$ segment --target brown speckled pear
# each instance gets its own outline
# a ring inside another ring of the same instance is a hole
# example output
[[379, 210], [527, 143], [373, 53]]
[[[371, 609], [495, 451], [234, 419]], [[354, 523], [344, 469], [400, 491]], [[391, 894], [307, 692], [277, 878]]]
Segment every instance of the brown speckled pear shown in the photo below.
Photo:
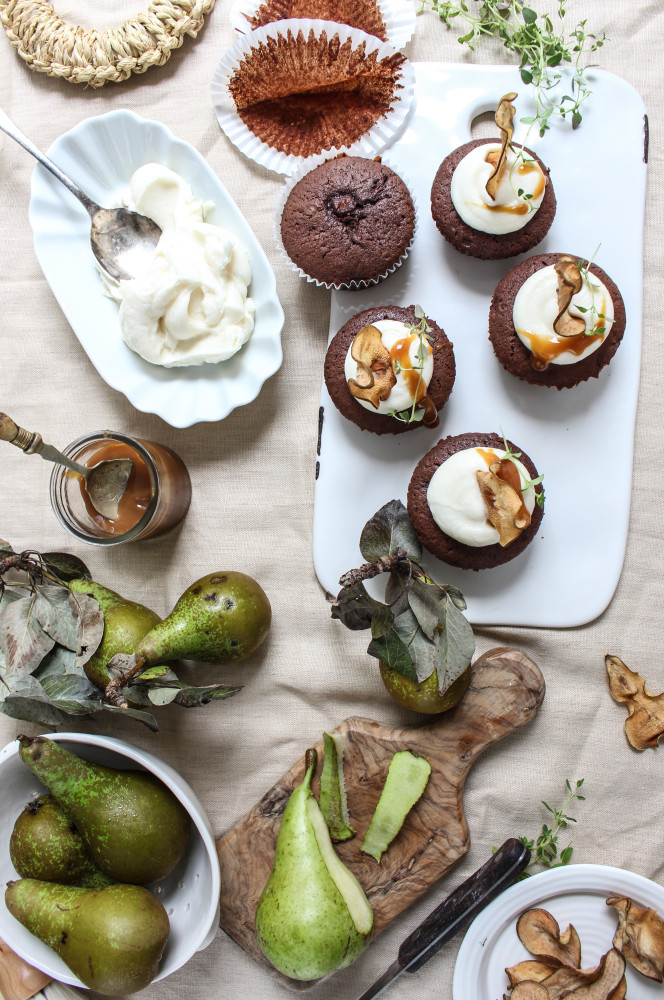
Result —
[[98, 890], [25, 879], [8, 884], [5, 899], [8, 911], [33, 934], [54, 950], [85, 985], [102, 994], [116, 996], [130, 994], [146, 987], [155, 976], [170, 931], [169, 920], [163, 905], [147, 889], [134, 885], [114, 885]]
[[110, 680], [107, 665], [110, 659], [118, 653], [133, 654], [138, 643], [161, 619], [155, 612], [141, 604], [127, 600], [115, 592], [93, 581], [82, 579], [77, 579], [70, 582], [69, 587], [72, 592], [86, 594], [96, 599], [104, 616], [104, 632], [100, 645], [84, 666], [87, 677], [99, 688], [104, 691]]
[[143, 638], [134, 651], [138, 660], [153, 665], [182, 658], [215, 663], [236, 662], [250, 656], [266, 638], [271, 622], [271, 607], [265, 592], [255, 580], [244, 573], [233, 571], [222, 571], [207, 575], [194, 583], [184, 592], [169, 615]]
[[80, 833], [89, 856], [101, 870], [118, 882], [145, 884], [164, 877], [172, 871], [184, 852], [189, 837], [190, 817], [180, 802], [160, 780], [144, 771], [120, 770], [83, 760], [54, 741], [41, 737], [19, 736], [19, 756], [51, 792]]
[[51, 794], [47, 794], [30, 801], [18, 817], [10, 837], [9, 850], [12, 863], [17, 873], [22, 877], [79, 886], [99, 888], [109, 884], [112, 880], [97, 868], [88, 855], [79, 832]]

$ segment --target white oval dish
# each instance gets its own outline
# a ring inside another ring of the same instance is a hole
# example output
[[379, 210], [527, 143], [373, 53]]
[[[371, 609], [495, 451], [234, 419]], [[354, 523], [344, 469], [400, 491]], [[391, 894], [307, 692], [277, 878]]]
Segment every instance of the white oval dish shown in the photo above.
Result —
[[76, 199], [40, 164], [33, 171], [29, 214], [37, 259], [58, 302], [93, 365], [108, 384], [124, 394], [138, 410], [156, 414], [173, 426], [183, 428], [202, 421], [217, 421], [256, 398], [264, 382], [280, 368], [282, 357], [280, 337], [284, 316], [277, 294], [275, 276], [259, 242], [225, 188], [200, 154], [158, 122], [146, 120], [124, 109], [86, 120], [54, 141], [48, 154], [92, 198], [105, 207], [117, 207], [135, 169], [148, 162], [160, 162], [179, 174], [189, 183], [198, 200], [215, 203], [206, 220], [232, 231], [247, 246], [252, 266], [252, 281], [249, 291], [256, 308], [255, 328], [247, 344], [228, 361], [194, 367], [169, 369], [150, 364], [128, 348], [121, 339], [117, 304], [106, 295], [89, 246], [90, 218]]
[[[212, 828], [203, 808], [191, 788], [177, 772], [150, 753], [119, 739], [82, 733], [48, 733], [48, 738], [60, 742], [69, 750], [88, 760], [107, 766], [148, 771], [162, 781], [182, 803], [192, 819], [191, 833], [185, 854], [172, 873], [150, 886], [168, 911], [171, 930], [154, 983], [161, 980], [185, 964], [196, 951], [202, 950], [210, 944], [217, 931], [219, 918], [220, 870]], [[9, 838], [17, 817], [28, 802], [47, 791], [18, 756], [19, 743], [15, 740], [0, 751], [0, 788], [2, 792], [3, 811], [0, 817], [0, 878], [3, 884], [17, 877], [9, 856]], [[81, 982], [54, 951], [24, 928], [6, 909], [3, 893], [0, 899], [0, 937], [24, 960], [62, 983], [82, 987]]]
[[[582, 943], [582, 968], [593, 967], [602, 955], [610, 949], [617, 924], [617, 912], [605, 903], [606, 897], [613, 895], [629, 896], [640, 906], [650, 906], [664, 918], [664, 887], [640, 875], [614, 867], [588, 864], [579, 864], [542, 872], [514, 885], [499, 896], [479, 914], [466, 933], [457, 957], [453, 981], [453, 1000], [495, 1000], [509, 991], [505, 968], [533, 957], [520, 942], [516, 933], [516, 920], [523, 911], [539, 906], [551, 912], [563, 930], [572, 922]], [[627, 963], [626, 975], [628, 1000], [653, 1000], [661, 995], [662, 985], [642, 976]]]

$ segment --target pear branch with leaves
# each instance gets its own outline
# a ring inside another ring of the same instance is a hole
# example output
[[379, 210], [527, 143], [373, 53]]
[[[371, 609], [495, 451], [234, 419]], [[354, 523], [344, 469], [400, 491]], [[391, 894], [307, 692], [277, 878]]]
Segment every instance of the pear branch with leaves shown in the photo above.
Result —
[[[342, 588], [332, 604], [331, 615], [352, 630], [370, 629], [373, 636], [366, 652], [379, 659], [384, 682], [396, 699], [416, 710], [434, 713], [452, 706], [465, 690], [475, 643], [472, 628], [463, 614], [467, 604], [456, 586], [437, 584], [421, 567], [422, 546], [410, 522], [406, 508], [399, 500], [392, 500], [378, 511], [365, 525], [360, 538], [360, 552], [367, 562], [343, 575], [340, 580]], [[383, 573], [389, 573], [384, 602], [377, 601], [367, 592], [364, 582]], [[409, 695], [406, 701], [394, 692], [394, 684], [387, 681], [396, 674], [396, 686]], [[428, 681], [429, 697], [422, 699], [422, 689]]]

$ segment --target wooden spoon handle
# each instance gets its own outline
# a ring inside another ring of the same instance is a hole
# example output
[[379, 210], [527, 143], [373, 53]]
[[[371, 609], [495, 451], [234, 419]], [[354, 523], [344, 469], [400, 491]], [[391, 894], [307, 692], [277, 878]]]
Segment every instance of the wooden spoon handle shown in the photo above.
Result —
[[8, 441], [28, 454], [38, 453], [41, 449], [43, 442], [41, 435], [35, 432], [30, 432], [18, 426], [13, 419], [4, 413], [0, 413], [0, 440]]
[[0, 995], [6, 1000], [27, 1000], [39, 991], [51, 981], [51, 977], [32, 967], [17, 955], [6, 945], [4, 941], [0, 940]]

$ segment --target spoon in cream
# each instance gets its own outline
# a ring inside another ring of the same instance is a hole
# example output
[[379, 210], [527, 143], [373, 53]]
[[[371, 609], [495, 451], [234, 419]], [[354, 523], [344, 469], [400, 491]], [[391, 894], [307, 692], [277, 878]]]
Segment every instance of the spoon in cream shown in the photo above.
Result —
[[161, 229], [154, 221], [136, 212], [123, 208], [106, 209], [101, 207], [93, 201], [51, 160], [20, 131], [0, 108], [0, 129], [16, 141], [33, 156], [61, 182], [84, 206], [91, 218], [91, 235], [90, 239], [92, 251], [99, 265], [110, 278], [117, 282], [135, 277], [143, 268], [144, 263], [151, 257], [161, 235]]

